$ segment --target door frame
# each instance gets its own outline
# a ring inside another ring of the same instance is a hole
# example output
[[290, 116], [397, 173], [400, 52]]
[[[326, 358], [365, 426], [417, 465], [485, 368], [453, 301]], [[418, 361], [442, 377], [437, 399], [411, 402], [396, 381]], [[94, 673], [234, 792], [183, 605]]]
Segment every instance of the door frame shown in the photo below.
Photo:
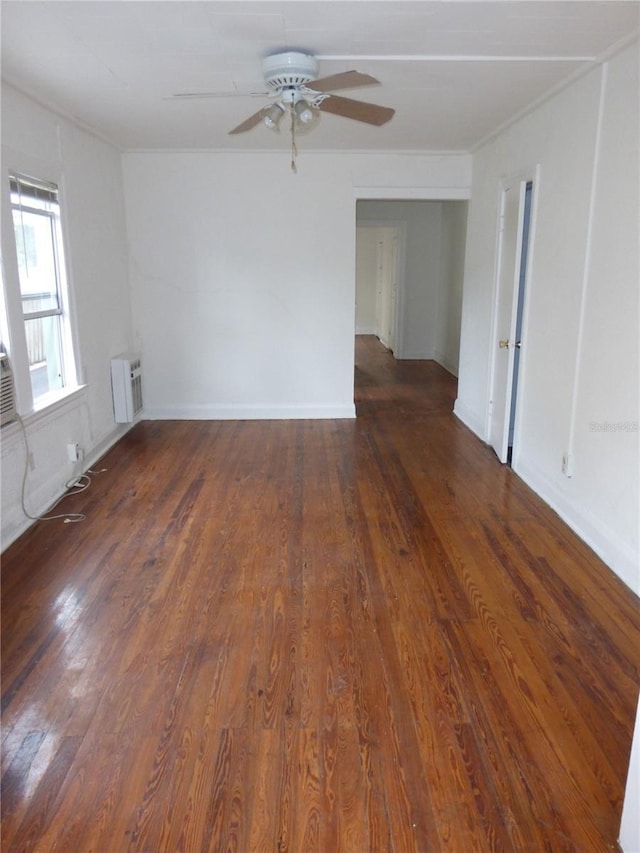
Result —
[[[504, 176], [499, 182], [497, 196], [497, 208], [492, 305], [492, 320], [490, 326], [489, 349], [489, 376], [485, 431], [487, 439], [490, 443], [493, 410], [494, 384], [496, 380], [496, 367], [499, 354], [497, 337], [500, 300], [500, 286], [502, 240], [501, 227], [502, 203], [504, 191], [515, 184], [521, 194], [518, 215], [518, 241], [517, 252], [518, 262], [510, 296], [512, 303], [510, 339], [514, 330], [518, 310], [519, 270], [522, 248], [522, 232], [525, 198], [524, 187], [528, 182], [532, 183], [527, 259], [525, 270], [524, 302], [522, 308], [522, 329], [521, 340], [526, 341], [528, 337], [528, 324], [534, 256], [538, 203], [541, 179], [540, 163]], [[518, 372], [518, 390], [516, 400], [514, 419], [513, 452], [511, 467], [517, 471], [521, 433], [521, 414], [526, 391], [527, 345], [520, 349]], [[510, 409], [513, 378], [513, 359], [507, 378], [507, 395], [505, 403], [505, 417]]]

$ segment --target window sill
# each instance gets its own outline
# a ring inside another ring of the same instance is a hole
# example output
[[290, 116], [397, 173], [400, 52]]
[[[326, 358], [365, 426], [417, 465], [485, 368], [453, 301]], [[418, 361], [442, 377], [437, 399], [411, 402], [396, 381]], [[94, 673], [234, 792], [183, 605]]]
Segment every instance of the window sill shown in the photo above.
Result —
[[[86, 398], [86, 384], [48, 394], [40, 399], [31, 412], [20, 415], [20, 419], [26, 427], [31, 427], [68, 408], [72, 408]], [[7, 439], [19, 431], [19, 422], [15, 421], [4, 426], [2, 430], [2, 439]]]
[[46, 418], [50, 415], [56, 413], [77, 402], [86, 398], [86, 385], [82, 385], [71, 388], [65, 388], [60, 391], [52, 392], [39, 399], [31, 413], [21, 416], [24, 423], [30, 425]]
[[83, 385], [51, 394], [40, 400], [37, 408], [27, 414], [20, 415], [18, 420], [2, 425], [0, 444], [0, 455], [3, 459], [14, 452], [17, 444], [23, 440], [21, 423], [26, 433], [32, 434], [42, 429], [47, 429], [49, 423], [53, 421], [58, 417], [77, 408], [86, 401], [86, 390], [87, 386]]
[[72, 402], [85, 396], [86, 385], [81, 385], [70, 388], [66, 388], [59, 391], [54, 391], [42, 396], [34, 405], [33, 411], [27, 415], [23, 416], [23, 421], [29, 421], [38, 420], [39, 416], [53, 412], [64, 407], [66, 403]]

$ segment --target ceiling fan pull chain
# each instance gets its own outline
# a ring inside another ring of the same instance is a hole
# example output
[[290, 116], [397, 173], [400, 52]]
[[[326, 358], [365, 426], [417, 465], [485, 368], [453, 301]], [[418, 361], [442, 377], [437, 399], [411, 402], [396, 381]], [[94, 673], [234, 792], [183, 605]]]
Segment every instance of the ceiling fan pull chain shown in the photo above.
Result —
[[295, 113], [293, 104], [291, 104], [291, 157], [292, 155], [291, 164], [291, 169], [293, 173], [297, 173], [296, 159], [297, 155], [297, 149], [295, 141]]

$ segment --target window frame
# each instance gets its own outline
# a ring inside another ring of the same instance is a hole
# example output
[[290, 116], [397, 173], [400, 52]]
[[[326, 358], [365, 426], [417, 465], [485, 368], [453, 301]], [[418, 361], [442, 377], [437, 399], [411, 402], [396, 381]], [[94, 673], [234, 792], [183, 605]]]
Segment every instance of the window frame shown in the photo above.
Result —
[[[3, 349], [7, 351], [13, 368], [18, 413], [24, 416], [47, 409], [80, 389], [77, 367], [77, 331], [73, 315], [73, 298], [68, 260], [65, 214], [64, 193], [60, 178], [41, 168], [25, 169], [3, 168], [4, 189], [2, 193], [3, 219], [2, 231], [3, 255], [2, 273], [3, 285], [0, 303], [0, 326]], [[20, 209], [44, 216], [49, 220], [54, 258], [56, 306], [25, 313], [20, 281], [19, 267], [14, 224], [14, 211]], [[27, 322], [46, 317], [57, 318], [62, 376], [62, 386], [35, 397], [30, 373], [27, 340]], [[39, 207], [35, 197], [21, 195], [20, 204], [14, 203], [13, 196], [18, 190], [11, 185], [21, 180], [25, 183], [46, 189], [55, 194], [50, 210], [46, 201]]]

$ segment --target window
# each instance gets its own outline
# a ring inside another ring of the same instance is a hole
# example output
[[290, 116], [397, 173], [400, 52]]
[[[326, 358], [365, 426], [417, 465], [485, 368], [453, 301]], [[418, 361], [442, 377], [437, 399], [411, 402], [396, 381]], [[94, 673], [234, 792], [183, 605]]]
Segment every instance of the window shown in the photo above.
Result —
[[68, 318], [67, 290], [61, 228], [58, 188], [55, 184], [13, 173], [10, 177], [11, 206], [16, 247], [19, 288], [29, 373], [34, 408], [45, 403], [47, 396], [75, 383], [75, 373]]

